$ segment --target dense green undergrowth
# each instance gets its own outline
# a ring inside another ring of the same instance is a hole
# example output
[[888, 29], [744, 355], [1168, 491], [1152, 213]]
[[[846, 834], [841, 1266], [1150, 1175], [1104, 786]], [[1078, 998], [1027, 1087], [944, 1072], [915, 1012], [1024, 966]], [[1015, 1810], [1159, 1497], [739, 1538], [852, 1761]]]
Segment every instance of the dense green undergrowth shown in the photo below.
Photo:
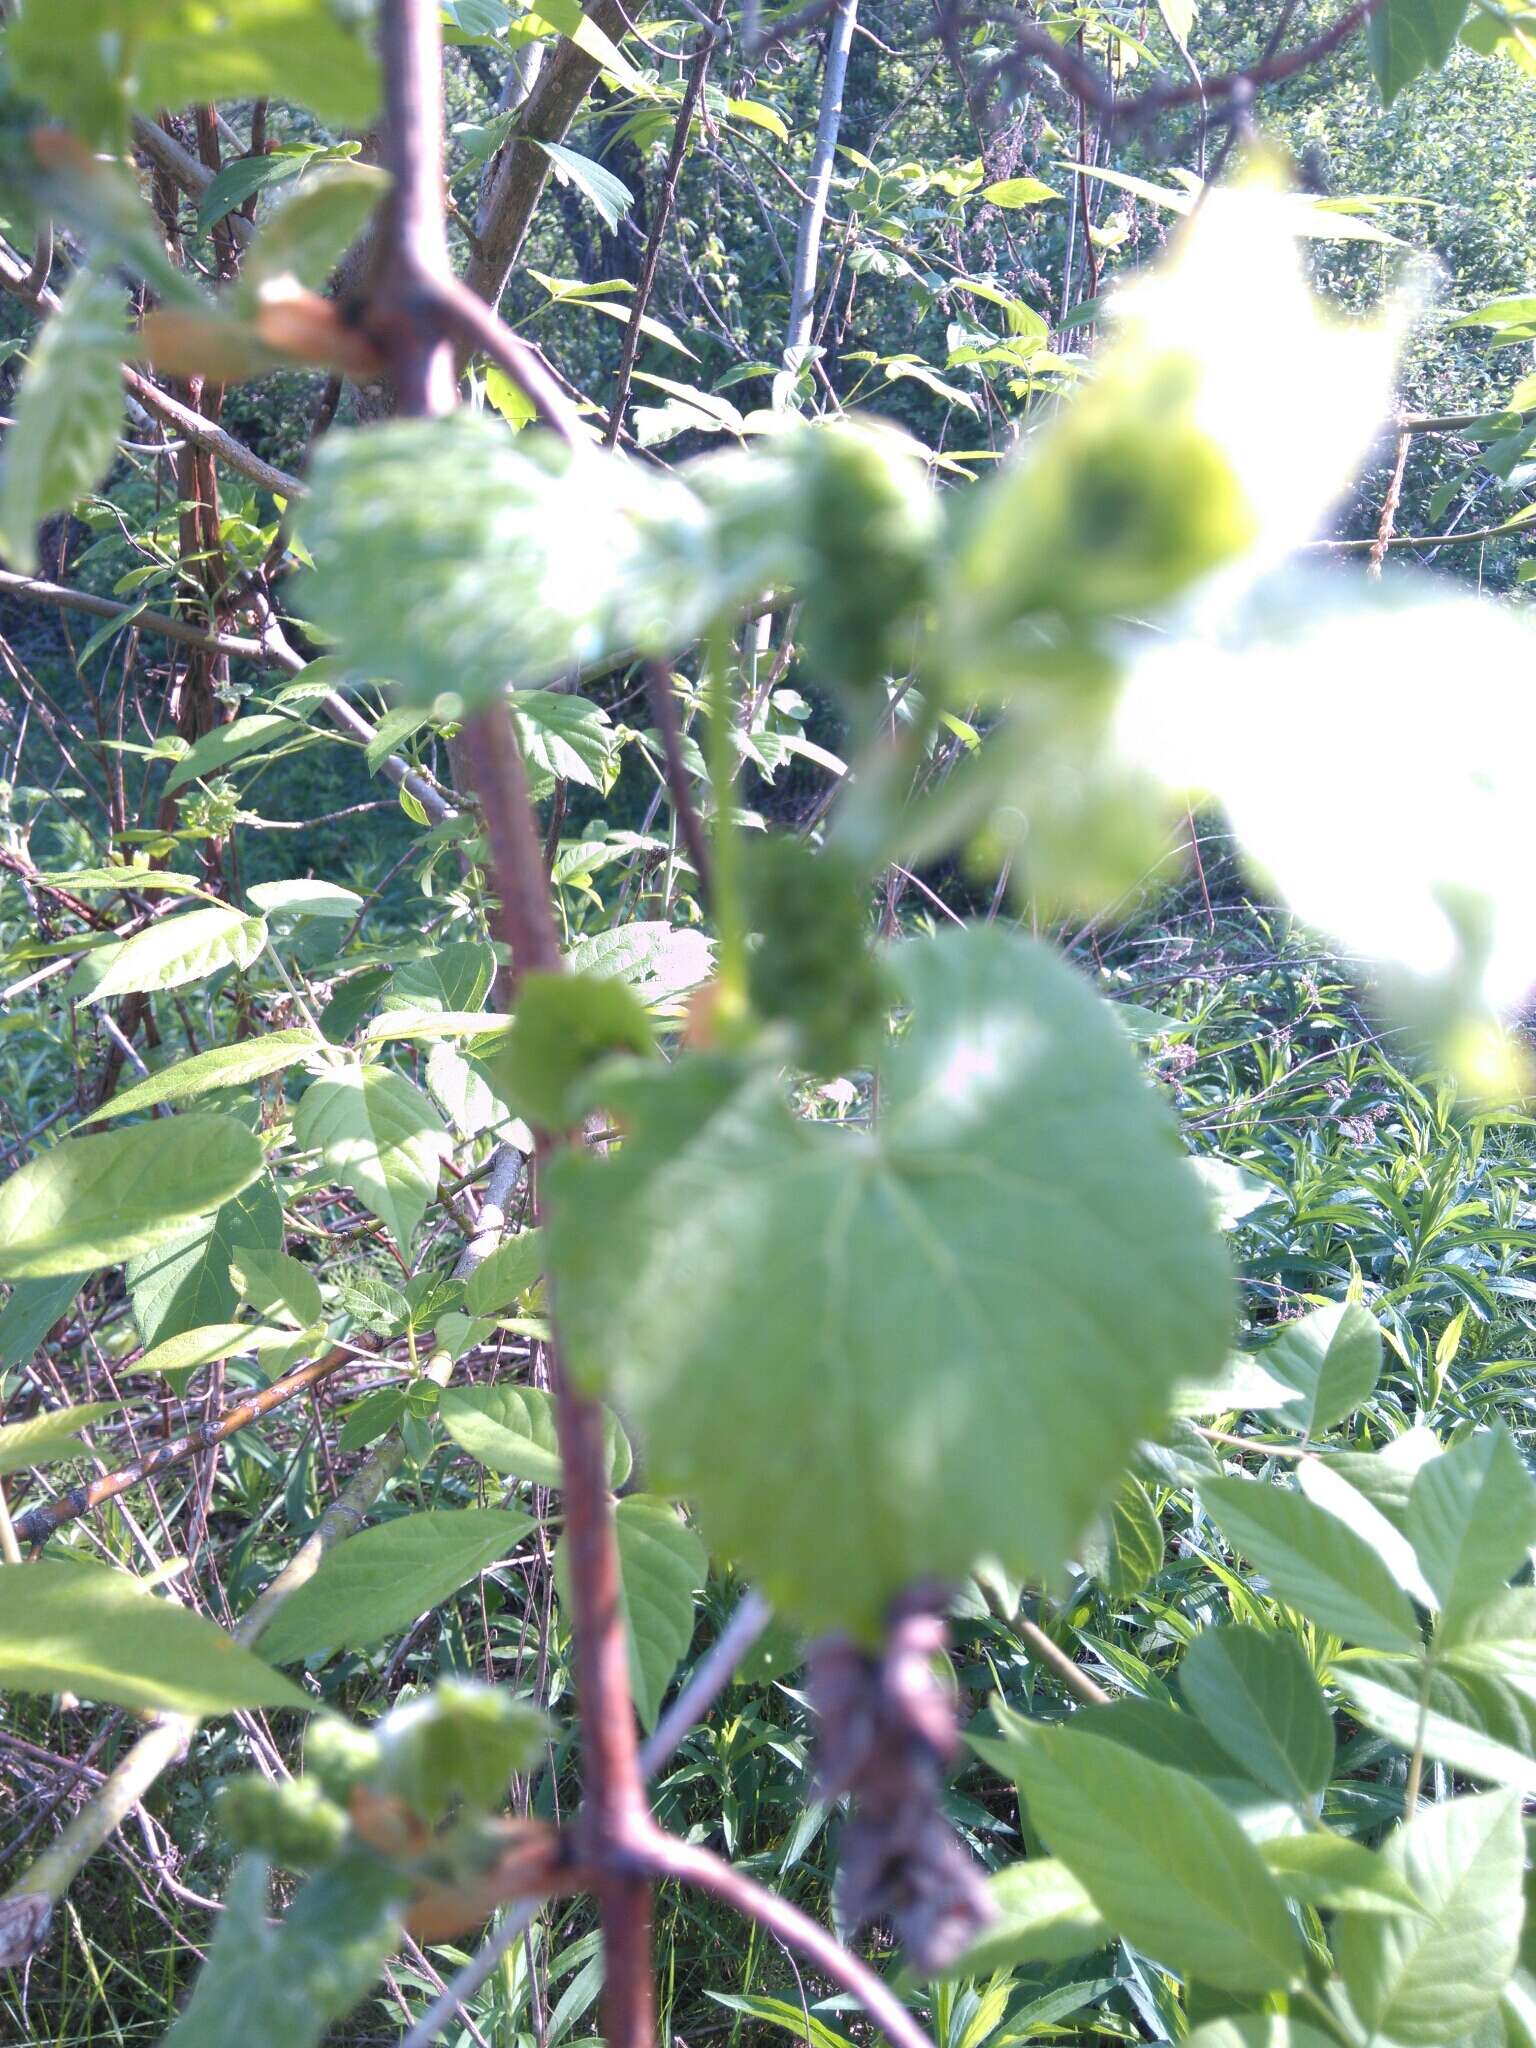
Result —
[[[1347, 970], [1286, 914], [1241, 900], [1208, 837], [1212, 905], [1184, 887], [1107, 935], [1063, 936], [1120, 1011], [1156, 1086], [1172, 1100], [1228, 1229], [1242, 1279], [1246, 1346], [1319, 1304], [1354, 1296], [1379, 1320], [1387, 1340], [1381, 1378], [1368, 1401], [1311, 1440], [1326, 1449], [1377, 1450], [1418, 1426], [1446, 1437], [1501, 1418], [1527, 1444], [1536, 1389], [1536, 1266], [1530, 1253], [1536, 1126], [1525, 1114], [1469, 1109], [1450, 1080], [1413, 1063], [1363, 1013]], [[1116, 1699], [1167, 1711], [1179, 1698], [1175, 1672], [1197, 1630], [1231, 1622], [1288, 1633], [1288, 1620], [1200, 1511], [1198, 1484], [1149, 1469], [1113, 1540], [1051, 1596], [1022, 1602], [1001, 1572], [973, 1582], [952, 1612], [951, 1682], [970, 1733], [995, 1731], [995, 1704], [1052, 1718], [1073, 1703], [1014, 1626], [1022, 1611]], [[57, 1942], [3, 1992], [8, 2036], [60, 2044], [156, 2040], [172, 2020], [204, 1933], [203, 1897], [222, 1895], [232, 1862], [216, 1818], [219, 1789], [250, 1760], [239, 1725], [219, 1722], [198, 1736], [185, 1769], [151, 1796], [146, 1822], [83, 1874]], [[810, 1729], [799, 1643], [774, 1626], [706, 1726], [692, 1733], [658, 1782], [658, 1815], [674, 1830], [706, 1840], [817, 1913], [828, 1909], [841, 1814], [807, 1798]], [[535, 1558], [497, 1568], [371, 1654], [344, 1654], [317, 1666], [324, 1696], [359, 1720], [455, 1674], [493, 1678], [548, 1699], [558, 1715], [569, 1681], [570, 1638]], [[830, 2048], [862, 2031], [849, 2003], [799, 1974], [776, 1943], [741, 1932], [722, 1909], [664, 1890], [656, 1934], [664, 2021], [685, 2041], [759, 2039], [765, 2026]], [[939, 2048], [977, 2048], [1060, 2034], [1142, 2040], [1179, 2024], [1165, 1980], [1127, 1949], [1074, 1961], [989, 1969], [936, 1988]], [[361, 1457], [287, 1413], [231, 1440], [209, 1506], [209, 1577], [237, 1611], [278, 1567]], [[474, 2023], [496, 2048], [588, 2038], [598, 1982], [592, 1912], [579, 1906], [536, 1931], [540, 2008], [521, 1943], [477, 1998]], [[0, 1763], [12, 1792], [3, 1861], [34, 1846], [57, 1798], [70, 1805], [69, 1760], [106, 1770], [134, 1731], [121, 1713], [104, 1723], [12, 1695], [0, 1724]], [[1338, 1751], [1321, 1816], [1344, 1834], [1371, 1838], [1402, 1812], [1404, 1755], [1357, 1722], [1335, 1694]], [[1031, 1848], [1012, 1787], [974, 1756], [952, 1772], [946, 1808], [982, 1864], [997, 1869]], [[380, 1516], [495, 1500], [486, 1471], [423, 1424]], [[391, 2040], [433, 1987], [409, 1958], [333, 2038], [356, 2043]], [[1240, 1467], [1261, 1475], [1295, 1449], [1296, 1429], [1262, 1413], [1204, 1408], [1202, 1424], [1246, 1439]], [[706, 1651], [738, 1597], [732, 1580], [711, 1575], [678, 1683]], [[102, 1386], [68, 1332], [43, 1355], [46, 1378], [77, 1398]], [[535, 1810], [558, 1814], [576, 1798], [575, 1759], [562, 1740], [535, 1794]], [[2, 1043], [13, 1102], [30, 1093], [35, 1031], [12, 1030]], [[522, 1377], [529, 1347], [513, 1338], [474, 1362], [476, 1381]], [[90, 1549], [127, 1557], [133, 1545], [122, 1515], [109, 1506], [95, 1517]], [[122, 1318], [108, 1294], [100, 1320], [101, 1361]], [[1320, 1667], [1330, 1646], [1304, 1622], [1297, 1639]], [[443, 1976], [464, 1953], [450, 1942], [425, 1951]], [[291, 1763], [296, 1733], [280, 1718], [272, 1738]]]

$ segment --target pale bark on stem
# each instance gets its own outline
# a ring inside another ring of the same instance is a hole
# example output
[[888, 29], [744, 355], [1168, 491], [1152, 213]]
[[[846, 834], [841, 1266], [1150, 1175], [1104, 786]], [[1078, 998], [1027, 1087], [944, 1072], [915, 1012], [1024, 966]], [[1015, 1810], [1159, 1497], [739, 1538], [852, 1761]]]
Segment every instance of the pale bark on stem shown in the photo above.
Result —
[[1085, 1705], [1105, 1705], [1110, 1703], [1110, 1695], [1102, 1688], [1037, 1625], [1026, 1617], [1018, 1616], [1013, 1625], [1031, 1656], [1048, 1670]]
[[828, 44], [819, 119], [812, 164], [800, 220], [794, 264], [787, 344], [792, 349], [810, 343], [814, 316], [819, 255], [842, 116], [843, 96], [850, 52], [857, 19], [858, 0], [840, 0]]
[[[561, 143], [598, 75], [600, 63], [573, 43], [562, 38], [552, 49], [528, 95], [495, 172], [476, 224], [476, 241], [466, 269], [465, 284], [479, 298], [494, 308], [506, 289], [553, 166], [541, 143]], [[616, 43], [626, 34], [631, 24], [621, 0], [590, 0], [584, 11], [591, 24]]]

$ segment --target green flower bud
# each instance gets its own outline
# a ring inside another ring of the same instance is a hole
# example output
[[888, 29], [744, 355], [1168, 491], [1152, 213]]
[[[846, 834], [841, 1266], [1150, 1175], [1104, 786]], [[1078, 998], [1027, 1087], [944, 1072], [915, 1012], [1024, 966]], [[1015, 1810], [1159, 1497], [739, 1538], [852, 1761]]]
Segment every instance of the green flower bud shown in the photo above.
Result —
[[332, 1714], [312, 1719], [305, 1740], [305, 1773], [332, 1799], [345, 1807], [354, 1786], [365, 1781], [378, 1769], [381, 1743], [375, 1734]]
[[340, 1851], [348, 1833], [348, 1816], [310, 1779], [277, 1783], [252, 1775], [235, 1779], [224, 1787], [219, 1800], [219, 1818], [226, 1833], [238, 1847], [259, 1851], [287, 1868], [308, 1870], [330, 1863]]
[[867, 1040], [883, 1019], [892, 999], [884, 970], [870, 948], [867, 884], [862, 871], [834, 849], [815, 853], [795, 839], [775, 836], [749, 842], [743, 849], [744, 891], [749, 921], [763, 937], [749, 959], [749, 991], [754, 1008], [763, 1020], [787, 1022], [795, 1029], [797, 1058], [812, 1072], [833, 1076], [861, 1064]]

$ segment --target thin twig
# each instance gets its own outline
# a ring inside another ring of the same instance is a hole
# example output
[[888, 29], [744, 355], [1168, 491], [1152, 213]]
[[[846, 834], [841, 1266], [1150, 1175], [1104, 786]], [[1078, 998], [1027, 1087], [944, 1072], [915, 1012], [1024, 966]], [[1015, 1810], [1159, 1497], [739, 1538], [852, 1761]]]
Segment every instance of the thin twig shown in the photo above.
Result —
[[712, 12], [706, 23], [708, 31], [693, 61], [675, 127], [625, 333], [615, 391], [604, 440], [608, 448], [616, 446], [622, 426], [645, 317], [652, 294], [664, 237], [669, 223], [692, 123], [718, 36], [725, 0], [713, 0]]
[[647, 1853], [656, 1874], [671, 1877], [712, 1895], [807, 1957], [827, 1978], [854, 1997], [897, 2048], [934, 2048], [931, 2040], [882, 1977], [801, 1909], [699, 1846], [685, 1843], [658, 1830], [651, 1833]]
[[672, 684], [671, 670], [665, 663], [647, 663], [645, 673], [647, 697], [662, 745], [663, 771], [668, 793], [704, 898], [708, 902], [711, 886], [711, 856], [702, 821], [694, 802], [689, 775], [682, 749], [682, 735]]
[[224, 1410], [218, 1417], [157, 1446], [129, 1464], [76, 1487], [53, 1500], [36, 1505], [15, 1517], [16, 1534], [22, 1543], [35, 1545], [44, 1541], [60, 1527], [165, 1470], [199, 1455], [326, 1380], [343, 1366], [357, 1361], [359, 1352], [351, 1345], [333, 1348]]

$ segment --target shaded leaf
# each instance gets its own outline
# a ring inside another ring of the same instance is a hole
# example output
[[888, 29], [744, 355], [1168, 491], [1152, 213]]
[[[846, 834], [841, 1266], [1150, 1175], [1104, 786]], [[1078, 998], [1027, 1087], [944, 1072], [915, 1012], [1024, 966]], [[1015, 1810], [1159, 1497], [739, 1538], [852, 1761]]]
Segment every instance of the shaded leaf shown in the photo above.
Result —
[[1278, 1991], [1299, 1979], [1305, 1952], [1280, 1890], [1239, 1823], [1207, 1786], [1094, 1735], [1036, 1724], [1014, 1756], [1014, 1770], [1042, 1836], [1082, 1884], [1108, 1923], [1148, 1955], [1226, 1990]]
[[1295, 1637], [1242, 1626], [1202, 1629], [1178, 1668], [1181, 1694], [1221, 1746], [1253, 1777], [1281, 1798], [1296, 1804], [1320, 1795], [1328, 1783], [1335, 1753], [1331, 1717], [1305, 1653]]
[[1336, 1303], [1312, 1311], [1300, 1319], [1285, 1324], [1278, 1338], [1258, 1355], [1264, 1370], [1295, 1390], [1283, 1413], [1308, 1436], [1344, 1419], [1371, 1396], [1381, 1372], [1382, 1338], [1374, 1318], [1358, 1303]]

